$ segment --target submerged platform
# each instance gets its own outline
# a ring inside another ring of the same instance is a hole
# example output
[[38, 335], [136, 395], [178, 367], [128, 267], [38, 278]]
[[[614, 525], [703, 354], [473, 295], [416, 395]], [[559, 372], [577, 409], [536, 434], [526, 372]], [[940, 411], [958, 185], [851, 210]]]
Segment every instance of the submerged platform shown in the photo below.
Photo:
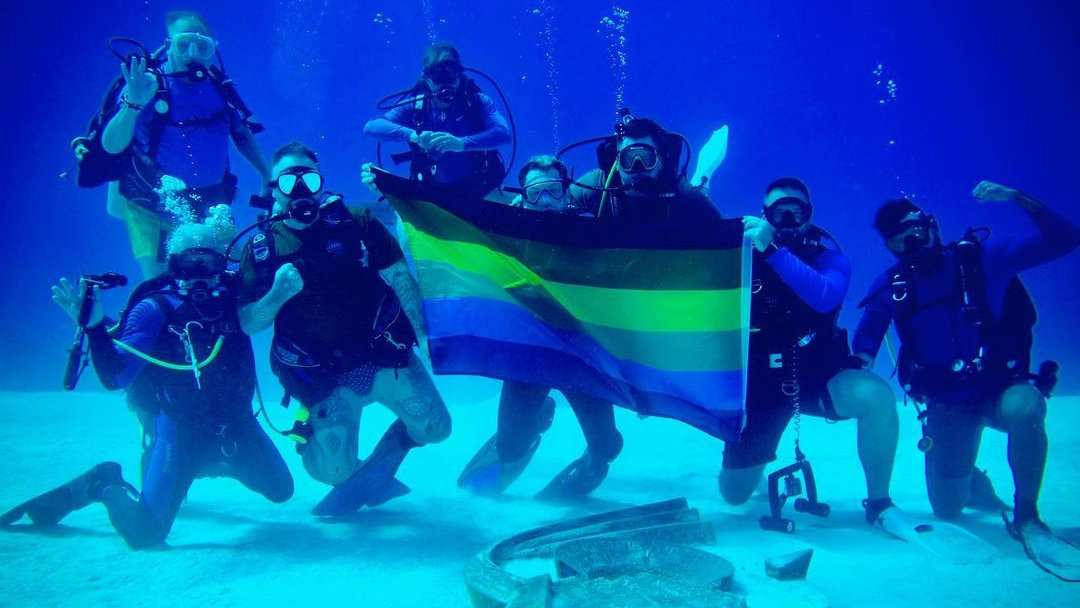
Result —
[[[0, 533], [0, 588], [5, 602], [21, 606], [76, 605], [127, 606], [185, 603], [220, 606], [345, 605], [361, 600], [370, 607], [470, 606], [470, 597], [463, 580], [464, 569], [479, 553], [520, 532], [566, 520], [682, 496], [715, 533], [715, 543], [700, 548], [731, 563], [734, 586], [773, 585], [788, 606], [799, 581], [775, 581], [765, 578], [764, 559], [813, 547], [814, 557], [806, 583], [836, 606], [1015, 606], [1025, 608], [1076, 604], [1080, 587], [1057, 581], [1031, 564], [994, 515], [971, 514], [959, 523], [999, 550], [991, 564], [956, 565], [867, 527], [859, 504], [866, 491], [855, 450], [855, 424], [827, 424], [817, 419], [804, 420], [803, 448], [813, 462], [822, 498], [833, 506], [827, 520], [794, 513], [799, 528], [794, 535], [761, 531], [757, 521], [768, 505], [759, 497], [738, 508], [720, 502], [716, 479], [723, 445], [693, 429], [664, 420], [644, 419], [618, 412], [626, 446], [605, 484], [590, 498], [576, 505], [541, 503], [530, 498], [579, 453], [583, 444], [572, 414], [560, 397], [555, 420], [529, 469], [503, 498], [476, 498], [456, 488], [456, 475], [495, 427], [495, 384], [483, 381], [440, 380], [454, 416], [454, 435], [445, 443], [416, 451], [402, 467], [400, 478], [414, 489], [411, 495], [333, 524], [314, 520], [309, 511], [327, 489], [307, 478], [289, 440], [277, 440], [297, 480], [296, 497], [285, 505], [272, 505], [230, 480], [198, 480], [174, 525], [167, 550], [131, 552], [110, 528], [103, 508], [96, 505], [74, 514], [53, 530]], [[99, 393], [0, 394], [0, 459], [6, 466], [6, 483], [0, 486], [0, 509], [66, 480], [102, 459], [120, 460], [129, 475], [138, 469], [138, 428], [119, 395]], [[1080, 527], [1080, 461], [1080, 399], [1057, 398], [1049, 406], [1050, 457], [1041, 509], [1045, 519], [1062, 532]], [[929, 516], [920, 455], [914, 447], [919, 431], [910, 409], [901, 409], [901, 441], [892, 497], [913, 515]], [[1003, 435], [987, 430], [979, 460], [1003, 496], [1012, 496]], [[569, 547], [556, 560], [519, 562], [517, 575], [528, 579], [540, 569], [574, 568], [584, 547]], [[373, 405], [362, 421], [362, 450], [368, 450], [390, 420], [388, 411]], [[280, 428], [291, 421], [267, 389], [270, 412]], [[779, 452], [786, 458], [792, 444], [786, 437]], [[631, 551], [632, 547], [607, 547], [608, 554]], [[749, 607], [772, 605], [764, 599]]]

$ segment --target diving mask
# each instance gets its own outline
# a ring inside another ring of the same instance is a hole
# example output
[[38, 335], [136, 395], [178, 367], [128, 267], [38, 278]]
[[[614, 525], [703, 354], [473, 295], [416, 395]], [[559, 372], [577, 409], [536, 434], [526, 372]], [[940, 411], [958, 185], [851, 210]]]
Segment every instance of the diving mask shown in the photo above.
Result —
[[170, 42], [175, 53], [192, 61], [205, 65], [209, 64], [213, 59], [217, 49], [217, 42], [214, 38], [195, 32], [181, 32], [170, 37]]
[[801, 198], [793, 196], [786, 196], [776, 200], [764, 208], [764, 217], [776, 230], [776, 238], [781, 242], [788, 242], [794, 239], [802, 229], [810, 220], [812, 213], [812, 207], [809, 202]]
[[190, 280], [216, 278], [226, 270], [227, 262], [223, 254], [213, 249], [204, 247], [195, 247], [169, 256], [168, 263], [169, 273], [174, 279], [186, 281]]
[[901, 257], [910, 256], [926, 248], [932, 244], [932, 236], [934, 225], [933, 217], [919, 212], [917, 216], [898, 223], [885, 235], [887, 247], [893, 252]]
[[542, 208], [548, 208], [559, 207], [566, 195], [566, 189], [563, 181], [551, 179], [538, 181], [525, 186], [523, 195], [525, 200], [531, 207]]
[[458, 87], [463, 71], [462, 65], [454, 61], [443, 61], [428, 67], [424, 71], [424, 75], [430, 82], [435, 97], [446, 104], [453, 101], [457, 94]]
[[637, 143], [626, 147], [619, 152], [618, 159], [620, 169], [625, 172], [630, 173], [639, 173], [649, 171], [656, 167], [659, 161], [659, 155], [656, 148], [647, 144], [641, 143]]
[[283, 194], [291, 197], [299, 184], [302, 188], [306, 190], [308, 194], [316, 194], [322, 190], [323, 184], [323, 176], [317, 171], [307, 167], [296, 167], [285, 171], [276, 178], [270, 182], [271, 186], [276, 188]]

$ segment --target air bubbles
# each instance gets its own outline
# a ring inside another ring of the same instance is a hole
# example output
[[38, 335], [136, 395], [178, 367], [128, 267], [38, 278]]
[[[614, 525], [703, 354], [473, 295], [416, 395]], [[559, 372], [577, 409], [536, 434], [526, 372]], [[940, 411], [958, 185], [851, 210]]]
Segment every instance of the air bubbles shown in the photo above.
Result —
[[372, 19], [373, 23], [384, 33], [383, 40], [385, 45], [389, 47], [392, 43], [392, 40], [396, 33], [394, 25], [394, 21], [392, 17], [382, 12], [376, 12]]
[[[555, 54], [558, 38], [555, 7], [546, 0], [540, 0], [539, 6], [528, 11], [531, 16], [541, 19], [538, 30], [537, 45], [544, 56], [545, 72], [545, 89], [549, 98], [551, 108], [552, 134], [553, 148], [560, 148], [559, 128], [560, 110], [561, 105], [558, 84], [559, 78], [558, 65]], [[523, 75], [521, 80], [525, 81], [527, 76]]]
[[874, 84], [875, 88], [878, 92], [878, 105], [885, 105], [896, 101], [897, 97], [897, 84], [894, 79], [889, 78], [884, 64], [878, 63], [873, 70]]
[[609, 63], [615, 84], [615, 109], [616, 113], [626, 105], [624, 97], [628, 60], [626, 30], [630, 19], [631, 11], [613, 5], [611, 14], [601, 18], [597, 32], [606, 39], [608, 47]]
[[434, 10], [432, 6], [431, 0], [421, 0], [421, 8], [426, 24], [426, 31], [429, 42], [434, 43], [438, 37], [438, 23], [445, 23], [445, 18], [436, 19]]

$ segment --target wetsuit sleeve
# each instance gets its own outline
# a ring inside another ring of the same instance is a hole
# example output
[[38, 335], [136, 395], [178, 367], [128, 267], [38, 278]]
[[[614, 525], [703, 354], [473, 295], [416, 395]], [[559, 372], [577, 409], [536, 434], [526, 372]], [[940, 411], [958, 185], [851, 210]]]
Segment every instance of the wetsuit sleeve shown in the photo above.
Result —
[[408, 143], [412, 135], [416, 133], [414, 129], [406, 125], [415, 124], [415, 110], [411, 104], [407, 104], [390, 109], [383, 117], [374, 118], [366, 123], [364, 129], [364, 135], [383, 141], [399, 141]]
[[466, 150], [478, 150], [491, 149], [501, 145], [510, 143], [511, 136], [507, 121], [498, 110], [492, 99], [486, 95], [480, 93], [479, 98], [482, 104], [483, 128], [479, 133], [462, 137]]
[[1080, 244], [1080, 230], [1067, 218], [1047, 207], [1040, 205], [1036, 210], [1027, 212], [1037, 230], [1025, 236], [1014, 239], [1004, 239], [996, 243], [992, 240], [987, 242], [986, 254], [997, 257], [993, 265], [1010, 274], [1022, 272], [1061, 257], [1075, 250]]
[[[146, 363], [140, 358], [116, 346], [103, 323], [87, 331], [91, 357], [96, 372], [103, 385], [110, 390], [117, 390], [128, 385]], [[128, 313], [123, 332], [117, 339], [127, 345], [142, 352], [151, 352], [165, 324], [164, 314], [155, 301], [147, 299], [141, 301]]]
[[856, 330], [852, 344], [852, 351], [856, 354], [864, 354], [874, 358], [878, 352], [893, 318], [893, 310], [889, 301], [889, 291], [886, 285], [886, 277], [882, 274], [872, 285], [867, 299], [863, 308], [863, 313]]
[[350, 209], [354, 217], [360, 224], [363, 230], [362, 237], [364, 244], [368, 251], [370, 266], [376, 270], [384, 270], [405, 257], [397, 240], [384, 225], [373, 216], [368, 210]]
[[782, 247], [768, 258], [768, 262], [786, 284], [805, 302], [817, 312], [824, 313], [834, 310], [842, 304], [850, 285], [851, 269], [849, 260], [840, 252], [828, 249], [817, 256], [812, 265], [805, 262], [788, 249]]

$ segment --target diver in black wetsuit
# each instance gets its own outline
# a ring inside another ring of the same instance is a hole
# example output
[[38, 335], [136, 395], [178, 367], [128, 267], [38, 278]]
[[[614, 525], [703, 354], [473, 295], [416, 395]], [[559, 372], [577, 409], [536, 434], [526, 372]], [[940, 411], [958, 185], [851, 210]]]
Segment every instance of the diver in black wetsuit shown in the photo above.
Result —
[[[324, 191], [316, 153], [302, 144], [290, 143], [278, 150], [273, 157], [272, 214], [280, 219], [271, 221], [246, 245], [241, 259], [240, 320], [249, 335], [273, 326], [271, 366], [289, 396], [301, 402], [304, 411], [302, 454], [305, 469], [318, 481], [335, 486], [312, 512], [320, 516], [343, 516], [365, 506], [378, 506], [409, 491], [394, 475], [412, 449], [444, 440], [452, 432], [449, 412], [413, 346], [426, 350], [419, 290], [393, 237], [369, 211], [347, 207], [342, 196]], [[363, 409], [376, 401], [391, 409], [397, 416], [366, 460], [358, 460], [359, 425]]]
[[[99, 303], [86, 328], [93, 365], [103, 384], [111, 390], [125, 388], [145, 405], [153, 404], [155, 430], [140, 494], [123, 479], [119, 463], [103, 462], [71, 482], [11, 510], [0, 521], [7, 526], [26, 515], [37, 525], [54, 525], [71, 512], [98, 501], [105, 505], [113, 525], [133, 549], [163, 543], [194, 479], [207, 476], [230, 476], [273, 502], [284, 502], [293, 495], [293, 480], [282, 457], [257, 422], [251, 407], [255, 386], [254, 360], [250, 339], [240, 329], [235, 296], [221, 249], [212, 246], [214, 228], [199, 223], [180, 226], [170, 241], [169, 272], [138, 286], [115, 331], [108, 330]], [[70, 283], [64, 281], [54, 288], [54, 301], [76, 317], [81, 297]]]
[[[459, 477], [458, 485], [479, 494], [500, 493], [518, 478], [529, 463], [539, 445], [541, 436], [552, 424], [555, 404], [548, 395], [552, 389], [541, 385], [506, 380], [503, 384], [499, 403], [497, 432], [476, 454]], [[586, 452], [562, 471], [537, 495], [542, 498], [569, 498], [587, 495], [598, 487], [607, 476], [610, 462], [616, 458], [623, 446], [622, 437], [615, 425], [614, 406], [610, 403], [575, 391], [562, 391], [577, 418], [587, 443]], [[567, 191], [569, 172], [565, 164], [551, 156], [537, 156], [529, 160], [519, 172], [519, 182], [523, 191], [511, 204], [538, 211], [591, 216], [589, 211], [573, 206]]]
[[[864, 505], [868, 522], [888, 529], [902, 514], [890, 500], [889, 491], [898, 432], [895, 397], [885, 380], [861, 368], [851, 356], [846, 333], [836, 322], [850, 283], [851, 263], [828, 232], [811, 223], [812, 206], [808, 187], [800, 180], [788, 177], [775, 180], [764, 190], [763, 217], [744, 217], [745, 236], [754, 245], [751, 320], [748, 367], [747, 422], [739, 440], [726, 443], [719, 483], [721, 494], [728, 503], [745, 503], [760, 482], [765, 465], [775, 459], [780, 438], [793, 417], [798, 430], [799, 418], [803, 414], [832, 420], [856, 419], [858, 427], [858, 454], [864, 470], [868, 495]], [[797, 430], [795, 447], [796, 461], [805, 460], [799, 446]]]
[[413, 87], [391, 97], [399, 100], [383, 115], [365, 123], [364, 134], [381, 141], [406, 143], [412, 149], [410, 178], [423, 182], [472, 189], [483, 195], [501, 184], [506, 170], [497, 148], [512, 141], [508, 120], [497, 110], [494, 102], [465, 73], [458, 50], [448, 43], [435, 43], [424, 52], [422, 76]]
[[719, 212], [702, 188], [692, 186], [679, 165], [682, 137], [667, 131], [656, 122], [646, 118], [630, 118], [628, 114], [625, 123], [618, 126], [611, 151], [614, 155], [612, 164], [588, 172], [570, 186], [570, 194], [575, 205], [591, 210], [599, 219], [614, 218], [621, 222], [640, 223], [713, 221], [720, 218]]
[[1080, 232], [1073, 223], [1024, 193], [989, 182], [981, 182], [972, 193], [978, 201], [1011, 201], [1023, 208], [1038, 229], [1019, 239], [998, 238], [984, 239], [974, 230], [952, 245], [943, 243], [935, 218], [905, 198], [885, 203], [877, 213], [874, 225], [899, 263], [878, 277], [863, 305], [865, 309], [853, 342], [853, 351], [868, 363], [874, 360], [890, 324], [895, 324], [901, 343], [898, 367], [901, 384], [914, 399], [927, 405], [924, 433], [933, 444], [926, 443], [926, 486], [935, 515], [944, 519], [957, 518], [968, 503], [974, 466], [984, 426], [1008, 433], [1008, 458], [1016, 486], [1012, 527], [1024, 535], [1049, 533], [1036, 508], [1048, 450], [1045, 423], [1047, 380], [1030, 375], [1031, 335], [1036, 311], [1017, 274], [1065, 255], [1080, 245]]

